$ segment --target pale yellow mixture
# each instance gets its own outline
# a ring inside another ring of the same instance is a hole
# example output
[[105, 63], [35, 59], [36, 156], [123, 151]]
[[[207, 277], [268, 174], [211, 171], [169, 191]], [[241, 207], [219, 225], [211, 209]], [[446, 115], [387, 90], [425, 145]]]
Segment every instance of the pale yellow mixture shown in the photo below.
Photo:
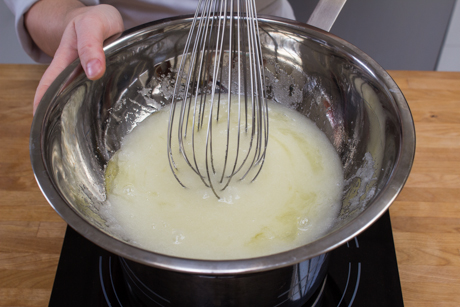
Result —
[[[325, 233], [334, 222], [340, 209], [343, 185], [343, 175], [340, 160], [332, 145], [315, 124], [296, 112], [273, 102], [269, 102], [270, 132], [266, 160], [261, 172], [254, 182], [233, 180], [218, 200], [209, 188], [204, 187], [200, 180], [182, 161], [178, 161], [180, 177], [187, 183], [188, 189], [179, 186], [169, 167], [165, 146], [169, 108], [164, 109], [146, 119], [124, 139], [121, 148], [113, 157], [107, 166], [106, 179], [110, 213], [123, 230], [125, 236], [134, 244], [159, 253], [188, 258], [203, 259], [239, 259], [271, 254], [289, 250], [315, 240]], [[220, 128], [216, 126], [213, 133], [224, 133], [225, 127]]]

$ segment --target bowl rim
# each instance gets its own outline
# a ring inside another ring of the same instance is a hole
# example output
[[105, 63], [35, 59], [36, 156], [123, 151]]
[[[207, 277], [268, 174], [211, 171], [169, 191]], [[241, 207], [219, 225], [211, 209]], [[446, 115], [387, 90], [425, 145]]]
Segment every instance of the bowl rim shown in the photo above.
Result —
[[[31, 127], [29, 148], [31, 162], [35, 178], [44, 196], [56, 212], [74, 229], [83, 236], [97, 245], [113, 253], [136, 262], [157, 268], [188, 273], [216, 275], [224, 275], [250, 273], [265, 271], [296, 264], [328, 252], [347, 242], [362, 232], [383, 215], [401, 191], [409, 175], [415, 155], [415, 129], [409, 106], [400, 89], [388, 73], [375, 61], [366, 54], [350, 43], [330, 33], [306, 24], [291, 20], [277, 17], [260, 15], [258, 22], [292, 27], [305, 33], [313, 33], [317, 36], [330, 40], [360, 56], [359, 60], [372, 69], [371, 73], [378, 75], [381, 81], [387, 88], [394, 99], [401, 124], [401, 145], [394, 169], [388, 180], [388, 185], [381, 190], [373, 205], [361, 212], [358, 217], [340, 228], [313, 242], [285, 252], [255, 258], [231, 260], [202, 260], [181, 258], [148, 251], [118, 240], [92, 225], [70, 207], [65, 200], [55, 188], [51, 176], [48, 174], [42, 152], [44, 141], [43, 131], [49, 115], [50, 106], [55, 98], [75, 76], [82, 72], [78, 58], [62, 72], [51, 85], [43, 97], [36, 110]], [[109, 39], [104, 48], [106, 54], [112, 52], [133, 40], [151, 32], [169, 26], [191, 21], [193, 16], [187, 15], [163, 19], [137, 26], [124, 32], [119, 36]]]

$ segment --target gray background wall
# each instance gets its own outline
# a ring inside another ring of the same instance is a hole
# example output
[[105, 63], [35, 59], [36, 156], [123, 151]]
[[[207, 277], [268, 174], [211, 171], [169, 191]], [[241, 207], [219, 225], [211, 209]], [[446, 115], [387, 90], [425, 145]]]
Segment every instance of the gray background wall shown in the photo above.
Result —
[[[455, 6], [455, 13], [452, 14], [456, 0], [348, 0], [330, 32], [343, 38], [367, 53], [386, 69], [407, 70], [460, 70], [460, 5]], [[22, 49], [17, 41], [14, 29], [14, 17], [4, 3], [0, 0], [0, 63], [33, 63]], [[288, 0], [293, 7], [298, 21], [306, 22], [319, 0]]]
[[[435, 70], [449, 23], [455, 0], [348, 0], [331, 30], [332, 33], [350, 42], [365, 52], [386, 69], [417, 70]], [[319, 0], [289, 0], [299, 21], [306, 22]], [[459, 35], [460, 29], [457, 29], [457, 35]]]
[[14, 16], [4, 2], [0, 0], [0, 63], [34, 63], [22, 49], [18, 41], [15, 33], [14, 24]]

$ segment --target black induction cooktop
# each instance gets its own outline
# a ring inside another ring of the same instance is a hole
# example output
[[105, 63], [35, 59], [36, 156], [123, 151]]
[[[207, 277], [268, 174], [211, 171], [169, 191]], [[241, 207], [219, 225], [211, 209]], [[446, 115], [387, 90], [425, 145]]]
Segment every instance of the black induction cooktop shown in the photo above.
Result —
[[[375, 223], [362, 234], [331, 252], [327, 277], [317, 292], [304, 306], [327, 307], [361, 306], [384, 307], [395, 307], [404, 306], [403, 302], [389, 213], [387, 212]], [[82, 307], [145, 307], [131, 293], [123, 279], [119, 257], [95, 245], [68, 227], [66, 233], [49, 305], [51, 307]]]

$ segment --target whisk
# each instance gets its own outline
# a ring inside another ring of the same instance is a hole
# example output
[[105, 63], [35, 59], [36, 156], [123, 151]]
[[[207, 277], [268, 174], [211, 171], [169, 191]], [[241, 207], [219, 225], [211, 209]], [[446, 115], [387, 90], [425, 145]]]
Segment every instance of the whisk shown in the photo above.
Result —
[[[184, 166], [188, 166], [214, 194], [218, 199], [221, 192], [229, 186], [233, 178], [240, 180], [255, 180], [259, 174], [264, 163], [267, 149], [269, 121], [264, 82], [263, 62], [256, 9], [254, 0], [200, 0], [189, 31], [182, 56], [177, 60], [178, 66], [167, 132], [167, 147], [169, 164], [176, 179], [185, 188], [188, 184], [181, 180]], [[176, 155], [181, 156], [185, 162], [180, 167]]]

